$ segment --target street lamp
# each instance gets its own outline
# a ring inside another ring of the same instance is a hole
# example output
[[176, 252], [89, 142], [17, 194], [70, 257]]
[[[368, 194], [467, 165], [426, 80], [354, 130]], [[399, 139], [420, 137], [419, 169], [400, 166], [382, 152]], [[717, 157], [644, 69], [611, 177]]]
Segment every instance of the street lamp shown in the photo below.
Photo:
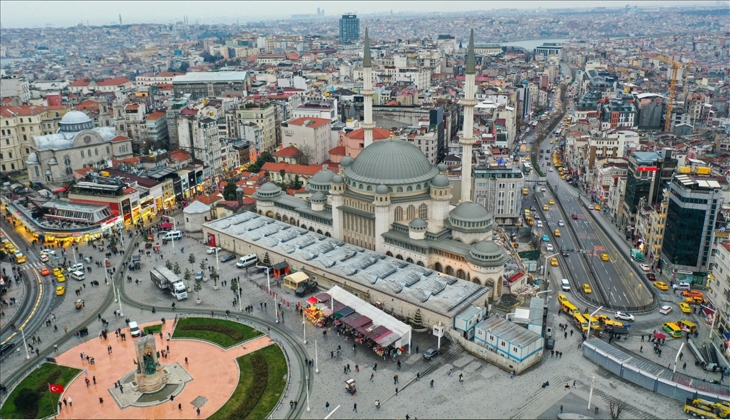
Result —
[[545, 258], [545, 262], [543, 275], [546, 276], [547, 276], [547, 262], [548, 258], [551, 258], [556, 256], [560, 254], [559, 253], [555, 253], [547, 256], [543, 258]]
[[26, 356], [26, 360], [28, 360], [30, 358], [28, 350], [28, 347], [24, 332], [24, 326], [22, 326], [18, 329], [20, 329], [22, 335], [23, 343], [25, 348]]
[[590, 409], [591, 405], [592, 396], [594, 385], [595, 380], [595, 376], [592, 376], [591, 387], [589, 395], [588, 403], [588, 407], [586, 408]]
[[[272, 267], [266, 267], [267, 283], [267, 287], [270, 293], [271, 293], [270, 282], [270, 276], [269, 272], [271, 268]], [[277, 307], [276, 301], [276, 297], [275, 297], [272, 292], [272, 296], [274, 301], [274, 311], [276, 319], [276, 323], [278, 324], [279, 322], [278, 315], [276, 315], [278, 310]]]
[[306, 344], [307, 344], [306, 333], [306, 323], [305, 318], [303, 312], [302, 315], [303, 333], [303, 343]]
[[594, 315], [598, 312], [604, 307], [602, 306], [598, 307], [592, 314], [591, 312], [588, 322], [588, 326], [587, 337], [590, 337], [591, 327], [591, 321]]
[[685, 342], [683, 342], [680, 347], [675, 357], [674, 364], [673, 373], [676, 373], [677, 365], [678, 360], [682, 352], [684, 345], [685, 347]]
[[107, 261], [108, 263], [108, 258], [105, 258], [104, 260], [105, 278], [105, 283], [108, 287], [109, 286], [108, 273], [108, 268]]
[[315, 340], [315, 373], [319, 373], [318, 365], [318, 361], [317, 344], [317, 340]]
[[307, 393], [306, 392], [307, 400], [307, 409], [308, 413], [310, 411], [309, 396], [309, 378], [307, 375], [306, 379], [307, 383], [306, 385], [306, 389]]

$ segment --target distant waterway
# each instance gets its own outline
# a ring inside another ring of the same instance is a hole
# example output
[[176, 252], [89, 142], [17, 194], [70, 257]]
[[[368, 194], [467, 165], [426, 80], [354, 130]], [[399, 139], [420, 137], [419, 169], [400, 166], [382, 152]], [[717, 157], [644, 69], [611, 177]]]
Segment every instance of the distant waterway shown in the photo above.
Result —
[[29, 60], [29, 58], [3, 58], [1, 59], [0, 60], [0, 67], [3, 68], [9, 65], [14, 62], [23, 61]]
[[544, 43], [567, 43], [570, 39], [538, 39], [534, 40], [528, 40], [500, 43], [502, 46], [515, 47], [520, 47], [525, 49], [529, 52], [532, 52], [537, 46], [541, 46]]

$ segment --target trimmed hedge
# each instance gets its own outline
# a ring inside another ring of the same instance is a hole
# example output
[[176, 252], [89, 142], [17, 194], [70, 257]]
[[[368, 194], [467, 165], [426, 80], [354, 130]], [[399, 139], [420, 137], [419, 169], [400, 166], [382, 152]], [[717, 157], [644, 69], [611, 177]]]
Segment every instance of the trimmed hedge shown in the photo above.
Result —
[[54, 394], [49, 392], [49, 384], [57, 384], [66, 386], [80, 371], [73, 368], [47, 363], [43, 363], [40, 368], [33, 370], [11, 393], [0, 409], [0, 418], [44, 418], [54, 415], [58, 409], [58, 402], [61, 394]]
[[243, 324], [223, 319], [209, 318], [182, 318], [178, 320], [173, 337], [176, 338], [189, 338], [206, 340], [219, 345], [225, 348], [250, 340], [263, 334], [261, 332]]

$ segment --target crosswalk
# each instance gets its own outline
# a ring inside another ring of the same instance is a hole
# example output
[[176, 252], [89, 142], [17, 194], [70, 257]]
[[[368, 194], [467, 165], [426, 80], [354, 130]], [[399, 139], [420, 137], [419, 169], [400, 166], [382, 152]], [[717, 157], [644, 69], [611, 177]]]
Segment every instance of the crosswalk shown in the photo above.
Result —
[[38, 261], [34, 262], [25, 263], [20, 265], [22, 267], [29, 268], [33, 268], [38, 270], [44, 267], [48, 267], [47, 266], [45, 263]]

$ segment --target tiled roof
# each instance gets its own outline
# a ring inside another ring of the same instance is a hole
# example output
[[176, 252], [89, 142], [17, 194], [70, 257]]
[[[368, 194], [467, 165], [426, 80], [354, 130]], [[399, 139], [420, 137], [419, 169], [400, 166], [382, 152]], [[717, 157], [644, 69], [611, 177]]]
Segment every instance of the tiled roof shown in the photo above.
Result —
[[329, 154], [334, 155], [345, 156], [346, 152], [346, 147], [344, 146], [338, 146], [334, 148], [330, 150], [329, 149]]
[[322, 165], [300, 165], [284, 163], [272, 162], [268, 162], [263, 165], [262, 170], [272, 172], [278, 172], [283, 169], [286, 173], [293, 174], [312, 176], [322, 169]]
[[117, 78], [102, 80], [98, 82], [97, 83], [98, 86], [116, 86], [124, 84], [130, 82], [130, 80], [124, 77], [117, 77]]
[[191, 155], [186, 152], [182, 150], [177, 149], [170, 152], [170, 157], [176, 161], [181, 162], [186, 161], [191, 159]]
[[70, 87], [82, 87], [87, 86], [91, 83], [87, 80], [82, 80], [84, 79], [75, 81], [68, 86]]
[[131, 140], [130, 138], [125, 136], [120, 135], [115, 137], [112, 140], [112, 142], [117, 142]]
[[[386, 139], [390, 137], [390, 131], [386, 129], [375, 127], [373, 130], [373, 140], [379, 140]], [[356, 129], [345, 136], [354, 140], [364, 140], [364, 128]]]
[[166, 117], [166, 113], [163, 111], [155, 111], [147, 116], [146, 119], [148, 121], [155, 121]]
[[293, 146], [289, 146], [273, 153], [272, 152], [272, 156], [283, 157], [298, 157], [303, 155], [304, 154], [300, 150]]
[[5, 118], [11, 118], [15, 116], [24, 116], [37, 115], [43, 113], [47, 109], [42, 106], [27, 105], [22, 106], [4, 106], [0, 107], [0, 115]]
[[330, 120], [321, 118], [305, 117], [289, 120], [287, 123], [291, 125], [304, 126], [315, 129], [332, 122]]

